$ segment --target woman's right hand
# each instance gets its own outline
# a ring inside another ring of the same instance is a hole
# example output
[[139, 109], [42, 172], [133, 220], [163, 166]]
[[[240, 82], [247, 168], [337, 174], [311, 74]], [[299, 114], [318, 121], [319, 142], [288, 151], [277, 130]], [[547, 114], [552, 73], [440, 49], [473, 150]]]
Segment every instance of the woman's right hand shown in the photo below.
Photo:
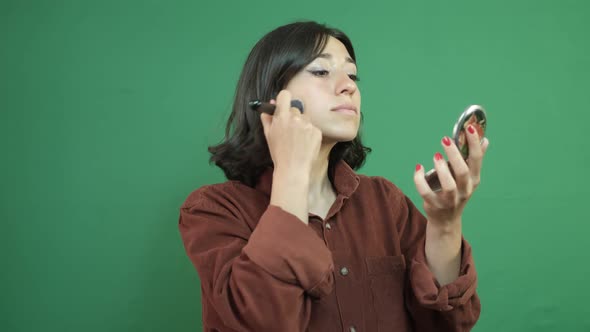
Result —
[[321, 131], [310, 122], [309, 116], [304, 111], [303, 115], [297, 108], [291, 107], [291, 96], [290, 92], [286, 90], [282, 90], [277, 97], [276, 102], [270, 101], [276, 105], [276, 109], [273, 116], [262, 112], [261, 117], [264, 132], [273, 162], [275, 170], [283, 170], [288, 173], [293, 172], [310, 172], [313, 161], [317, 158], [319, 152], [322, 136]]

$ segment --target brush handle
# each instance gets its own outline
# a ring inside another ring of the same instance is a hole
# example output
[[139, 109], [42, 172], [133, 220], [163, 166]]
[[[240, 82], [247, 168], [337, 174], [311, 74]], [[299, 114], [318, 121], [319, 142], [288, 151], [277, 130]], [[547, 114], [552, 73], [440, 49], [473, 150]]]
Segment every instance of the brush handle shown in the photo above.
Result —
[[[249, 108], [255, 111], [256, 111], [273, 115], [276, 108], [276, 105], [267, 102], [263, 102], [258, 100], [254, 100], [254, 101], [249, 102]], [[294, 99], [292, 100], [291, 101], [291, 107], [297, 108], [302, 114], [304, 109], [303, 104], [300, 100]]]

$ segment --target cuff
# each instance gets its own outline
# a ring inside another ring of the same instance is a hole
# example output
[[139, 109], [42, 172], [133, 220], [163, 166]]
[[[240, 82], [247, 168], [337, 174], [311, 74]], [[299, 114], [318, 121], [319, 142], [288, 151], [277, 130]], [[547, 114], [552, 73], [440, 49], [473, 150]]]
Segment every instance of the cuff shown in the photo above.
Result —
[[410, 270], [410, 280], [413, 292], [420, 304], [424, 307], [439, 311], [449, 311], [468, 302], [471, 297], [475, 295], [477, 280], [477, 276], [474, 264], [471, 247], [464, 238], [462, 241], [462, 256], [459, 276], [454, 282], [441, 287], [436, 278], [427, 266], [424, 245], [424, 239], [419, 246], [419, 249], [411, 263]]

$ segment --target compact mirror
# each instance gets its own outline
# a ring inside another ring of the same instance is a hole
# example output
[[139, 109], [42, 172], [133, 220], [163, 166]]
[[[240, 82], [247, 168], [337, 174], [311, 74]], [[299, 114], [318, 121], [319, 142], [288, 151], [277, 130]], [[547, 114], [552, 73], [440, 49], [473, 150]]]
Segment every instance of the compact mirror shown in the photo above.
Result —
[[[485, 136], [485, 132], [487, 123], [485, 110], [482, 106], [476, 105], [471, 105], [461, 114], [453, 129], [453, 133], [452, 138], [465, 160], [467, 160], [469, 153], [469, 149], [465, 131], [469, 125], [472, 125], [475, 129], [480, 139], [480, 145]], [[433, 169], [426, 173], [426, 180], [433, 191], [441, 191], [441, 185], [435, 170]], [[449, 162], [448, 164], [452, 174], [453, 172]]]

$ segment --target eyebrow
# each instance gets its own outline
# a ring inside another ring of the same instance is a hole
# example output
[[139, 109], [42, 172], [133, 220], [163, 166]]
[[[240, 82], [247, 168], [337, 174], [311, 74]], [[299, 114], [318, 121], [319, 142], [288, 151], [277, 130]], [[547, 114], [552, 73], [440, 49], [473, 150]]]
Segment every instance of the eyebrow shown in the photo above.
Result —
[[[323, 53], [319, 55], [318, 58], [322, 58], [327, 59], [329, 60], [333, 58], [332, 54], [327, 53]], [[346, 57], [345, 61], [356, 65], [356, 62], [350, 57]]]

